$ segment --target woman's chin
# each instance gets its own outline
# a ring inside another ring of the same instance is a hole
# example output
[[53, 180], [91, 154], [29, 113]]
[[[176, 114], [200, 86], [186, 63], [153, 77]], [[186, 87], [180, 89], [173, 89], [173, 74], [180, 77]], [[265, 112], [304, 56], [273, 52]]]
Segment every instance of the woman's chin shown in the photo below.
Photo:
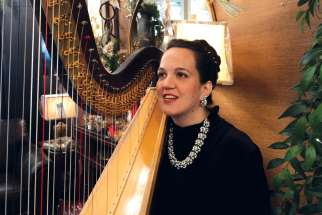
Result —
[[161, 108], [163, 107], [160, 108], [163, 113], [164, 113], [168, 116], [173, 117], [177, 115], [177, 112], [173, 110], [175, 109], [173, 108]]

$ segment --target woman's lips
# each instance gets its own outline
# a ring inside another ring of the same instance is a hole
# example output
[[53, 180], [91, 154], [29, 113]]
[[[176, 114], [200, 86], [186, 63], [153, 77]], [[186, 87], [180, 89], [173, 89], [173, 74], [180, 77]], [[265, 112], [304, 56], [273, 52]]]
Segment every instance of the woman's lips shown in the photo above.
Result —
[[172, 103], [178, 99], [178, 97], [172, 94], [165, 94], [164, 93], [163, 98], [164, 103], [168, 104]]

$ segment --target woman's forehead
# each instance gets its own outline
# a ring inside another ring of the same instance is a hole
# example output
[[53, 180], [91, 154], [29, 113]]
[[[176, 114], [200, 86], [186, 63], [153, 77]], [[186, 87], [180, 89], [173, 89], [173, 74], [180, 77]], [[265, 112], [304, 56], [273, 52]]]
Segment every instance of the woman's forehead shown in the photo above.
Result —
[[194, 68], [195, 70], [196, 66], [196, 61], [194, 52], [192, 50], [185, 48], [180, 48], [174, 47], [169, 49], [163, 54], [163, 55], [161, 59], [160, 66], [161, 67], [169, 67]]

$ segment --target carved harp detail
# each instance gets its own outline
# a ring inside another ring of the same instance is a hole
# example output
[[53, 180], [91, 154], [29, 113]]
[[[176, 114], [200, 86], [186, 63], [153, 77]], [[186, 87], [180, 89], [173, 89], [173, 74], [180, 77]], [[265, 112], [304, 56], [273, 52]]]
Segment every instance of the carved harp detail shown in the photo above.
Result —
[[160, 51], [152, 47], [145, 48], [134, 53], [133, 58], [145, 58], [146, 62], [134, 62], [131, 66], [131, 70], [124, 68], [120, 68], [115, 71], [116, 75], [111, 75], [106, 72], [100, 61], [89, 21], [86, 5], [84, 1], [50, 0], [49, 1], [43, 0], [42, 5], [45, 12], [48, 27], [45, 31], [50, 32], [56, 43], [56, 49], [58, 50], [62, 64], [64, 65], [66, 78], [70, 83], [81, 99], [97, 113], [105, 115], [119, 115], [127, 112], [136, 101], [145, 94], [147, 87], [150, 86], [154, 76], [153, 72], [156, 68], [161, 55]]

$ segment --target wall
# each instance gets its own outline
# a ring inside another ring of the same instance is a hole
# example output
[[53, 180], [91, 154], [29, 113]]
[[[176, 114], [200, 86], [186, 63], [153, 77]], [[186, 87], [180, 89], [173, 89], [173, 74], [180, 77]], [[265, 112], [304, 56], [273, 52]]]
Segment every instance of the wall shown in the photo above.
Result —
[[[221, 115], [237, 127], [248, 133], [261, 149], [264, 159], [265, 168], [270, 159], [283, 156], [283, 151], [278, 152], [267, 147], [272, 143], [284, 138], [277, 133], [287, 125], [288, 119], [279, 120], [278, 117], [296, 97], [296, 95], [291, 88], [301, 77], [299, 62], [304, 53], [310, 46], [313, 33], [309, 31], [301, 33], [295, 20], [296, 11], [298, 10], [295, 0], [272, 0], [250, 1], [235, 0], [230, 1], [244, 8], [238, 17], [231, 17], [226, 15], [220, 7], [216, 6], [216, 12], [219, 20], [226, 20], [229, 24], [231, 35], [235, 81], [234, 86], [218, 86], [214, 94], [214, 98], [221, 108], [220, 111]], [[270, 183], [275, 171], [266, 171]]]

